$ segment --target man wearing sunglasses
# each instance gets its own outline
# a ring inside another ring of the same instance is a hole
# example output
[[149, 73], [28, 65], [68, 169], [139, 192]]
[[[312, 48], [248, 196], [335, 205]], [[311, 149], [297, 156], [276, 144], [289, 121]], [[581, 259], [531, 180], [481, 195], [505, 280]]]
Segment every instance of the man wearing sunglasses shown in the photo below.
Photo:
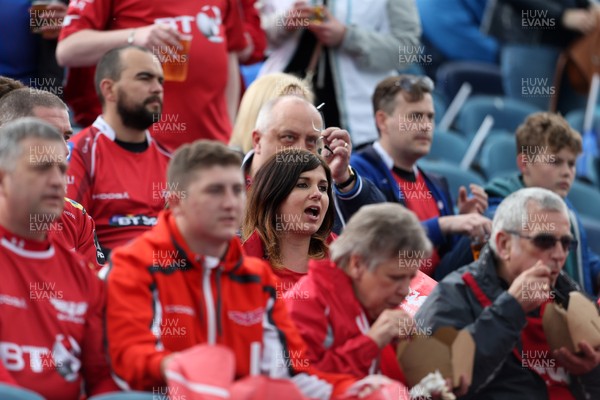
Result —
[[470, 237], [481, 240], [487, 236], [491, 228], [491, 220], [481, 215], [487, 207], [487, 196], [482, 188], [475, 184], [470, 185], [472, 196], [468, 199], [466, 188], [461, 187], [458, 196], [459, 215], [454, 215], [453, 201], [444, 178], [424, 171], [415, 164], [429, 153], [433, 139], [434, 123], [434, 108], [432, 96], [433, 82], [427, 77], [401, 75], [384, 79], [376, 87], [372, 100], [379, 140], [352, 156], [351, 164], [361, 175], [374, 183], [381, 191], [389, 202], [399, 202], [415, 213], [425, 226], [429, 238], [435, 246], [433, 256], [420, 270], [436, 279], [440, 279], [448, 273], [471, 262]]
[[564, 199], [569, 211], [571, 226], [571, 233], [580, 245], [569, 254], [564, 267], [565, 272], [590, 295], [595, 297], [598, 293], [597, 281], [600, 274], [600, 257], [590, 250], [587, 243], [586, 233], [573, 206], [566, 198], [575, 177], [575, 165], [577, 157], [582, 151], [581, 135], [570, 127], [567, 121], [561, 116], [543, 112], [530, 115], [516, 131], [518, 175], [496, 178], [484, 188], [489, 196], [490, 206], [486, 213], [491, 219], [498, 205], [508, 194], [525, 187], [541, 187], [552, 191]]
[[434, 331], [441, 326], [452, 326], [458, 329], [466, 328], [472, 335], [476, 345], [472, 384], [464, 399], [504, 400], [509, 399], [600, 399], [600, 352], [584, 341], [578, 343], [582, 352], [575, 354], [565, 348], [550, 351], [541, 323], [546, 304], [553, 300], [566, 299], [575, 284], [570, 278], [561, 272], [565, 261], [577, 244], [571, 233], [567, 206], [557, 194], [542, 188], [524, 188], [510, 195], [498, 206], [493, 222], [490, 243], [483, 250], [478, 260], [450, 274], [439, 283], [414, 317]]

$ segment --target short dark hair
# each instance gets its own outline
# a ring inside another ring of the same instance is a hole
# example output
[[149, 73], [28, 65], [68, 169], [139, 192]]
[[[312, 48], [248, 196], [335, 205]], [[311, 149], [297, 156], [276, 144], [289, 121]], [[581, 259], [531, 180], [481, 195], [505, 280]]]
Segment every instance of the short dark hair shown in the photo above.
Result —
[[534, 146], [548, 146], [550, 151], [553, 153], [559, 153], [563, 148], [567, 148], [577, 155], [582, 152], [582, 142], [581, 135], [571, 127], [567, 121], [560, 115], [546, 112], [538, 112], [529, 115], [521, 125], [517, 129], [516, 134], [517, 154], [525, 153], [524, 149], [530, 148]]
[[214, 166], [232, 166], [241, 167], [241, 155], [220, 142], [208, 140], [197, 140], [195, 142], [183, 145], [177, 149], [169, 163], [167, 170], [167, 180], [170, 187], [176, 187], [180, 190], [185, 190], [189, 185], [192, 175], [204, 169], [210, 168]]
[[384, 111], [387, 114], [391, 114], [396, 106], [395, 100], [397, 93], [402, 92], [405, 101], [410, 102], [417, 102], [423, 99], [424, 94], [432, 92], [434, 88], [433, 83], [427, 76], [418, 76], [405, 74], [396, 76], [389, 77], [379, 82], [373, 94], [372, 98], [373, 112], [375, 113], [380, 110]]
[[119, 81], [123, 67], [121, 60], [121, 53], [130, 49], [136, 49], [144, 52], [151, 53], [151, 51], [144, 47], [131, 45], [125, 45], [114, 48], [106, 52], [97, 63], [94, 80], [96, 91], [101, 104], [104, 105], [105, 101], [101, 93], [100, 84], [103, 79], [110, 79], [114, 81]]
[[52, 93], [43, 90], [24, 87], [12, 91], [0, 99], [0, 126], [8, 122], [19, 118], [33, 116], [33, 109], [37, 107], [60, 108], [68, 111], [68, 107], [59, 97]]
[[259, 169], [253, 181], [252, 187], [248, 198], [246, 215], [242, 231], [243, 236], [246, 240], [255, 230], [265, 245], [265, 252], [273, 268], [282, 268], [280, 248], [280, 241], [276, 225], [276, 215], [281, 205], [295, 187], [300, 176], [304, 172], [314, 170], [320, 166], [324, 168], [328, 185], [327, 193], [330, 199], [328, 208], [321, 226], [316, 233], [312, 235], [310, 242], [309, 255], [314, 258], [325, 258], [328, 254], [327, 239], [332, 230], [334, 219], [334, 201], [332, 191], [332, 178], [330, 168], [323, 158], [303, 149], [292, 148], [274, 155]]

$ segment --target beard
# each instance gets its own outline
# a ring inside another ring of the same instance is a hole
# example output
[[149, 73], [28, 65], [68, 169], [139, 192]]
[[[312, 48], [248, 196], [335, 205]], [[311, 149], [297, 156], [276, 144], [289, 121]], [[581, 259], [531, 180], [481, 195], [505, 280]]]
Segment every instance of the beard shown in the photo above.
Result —
[[[124, 92], [119, 91], [119, 96], [117, 102], [117, 111], [123, 123], [126, 127], [142, 131], [147, 129], [154, 123], [159, 121], [160, 119], [162, 108], [162, 101], [159, 96], [152, 96], [148, 98], [141, 104], [131, 105]], [[148, 104], [157, 100], [160, 104], [158, 111], [154, 112], [151, 111], [146, 108], [147, 104]]]

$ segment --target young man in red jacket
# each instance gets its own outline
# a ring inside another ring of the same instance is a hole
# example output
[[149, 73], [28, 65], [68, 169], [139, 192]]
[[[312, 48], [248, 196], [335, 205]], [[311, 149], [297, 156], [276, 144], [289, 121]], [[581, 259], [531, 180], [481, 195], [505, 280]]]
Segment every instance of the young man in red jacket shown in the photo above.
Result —
[[169, 210], [162, 212], [155, 227], [125, 246], [116, 248], [112, 255], [112, 267], [108, 275], [107, 333], [112, 366], [117, 375], [134, 389], [157, 392], [166, 384], [165, 371], [173, 355], [200, 344], [223, 345], [235, 353], [235, 379], [250, 375], [250, 345], [258, 341], [263, 347], [259, 371], [274, 378], [290, 378], [308, 398], [326, 399], [343, 394], [356, 379], [346, 375], [328, 374], [313, 370], [307, 357], [304, 343], [288, 315], [283, 301], [276, 296], [276, 279], [265, 261], [244, 255], [237, 234], [244, 209], [245, 187], [238, 154], [217, 142], [200, 141], [180, 147], [168, 167]]

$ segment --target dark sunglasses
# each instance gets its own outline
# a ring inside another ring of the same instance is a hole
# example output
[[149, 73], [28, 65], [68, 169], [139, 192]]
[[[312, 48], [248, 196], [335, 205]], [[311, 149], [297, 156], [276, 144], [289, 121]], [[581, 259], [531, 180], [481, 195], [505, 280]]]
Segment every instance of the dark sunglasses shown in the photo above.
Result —
[[557, 242], [560, 241], [562, 247], [565, 252], [570, 251], [576, 250], [578, 243], [577, 241], [569, 236], [563, 236], [559, 238], [547, 233], [541, 233], [533, 237], [524, 235], [518, 232], [514, 231], [507, 231], [507, 233], [518, 236], [524, 239], [531, 240], [534, 246], [542, 250], [548, 250], [554, 248]]
[[417, 87], [426, 92], [432, 92], [434, 89], [434, 82], [427, 76], [408, 76], [402, 78], [397, 81], [396, 85], [400, 87], [403, 90], [408, 92], [413, 93]]

